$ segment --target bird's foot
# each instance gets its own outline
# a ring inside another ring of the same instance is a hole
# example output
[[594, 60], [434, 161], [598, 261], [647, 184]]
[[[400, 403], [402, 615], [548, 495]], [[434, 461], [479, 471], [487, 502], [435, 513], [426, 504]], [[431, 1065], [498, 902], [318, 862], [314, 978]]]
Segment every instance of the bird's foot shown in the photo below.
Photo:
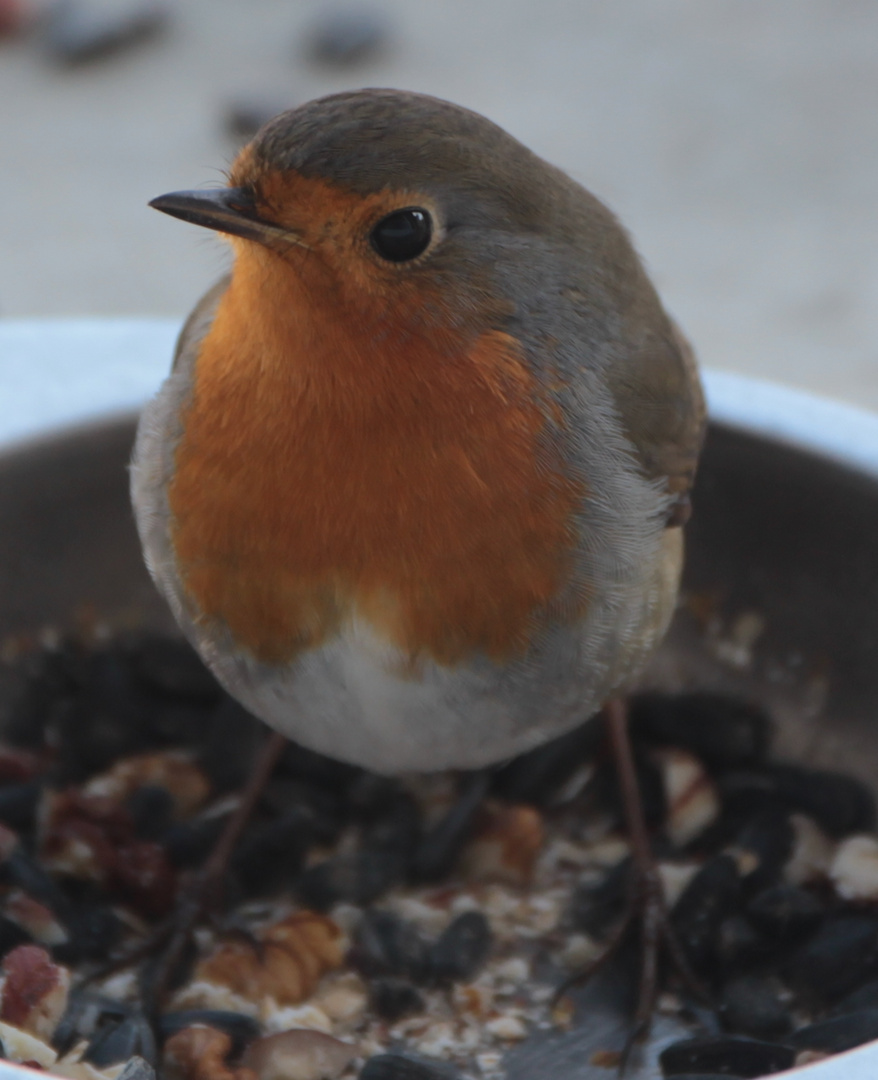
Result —
[[635, 1049], [648, 1037], [661, 988], [660, 972], [665, 965], [687, 991], [700, 1001], [710, 1001], [710, 995], [692, 970], [671, 922], [660, 875], [652, 855], [646, 860], [632, 858], [627, 902], [623, 918], [617, 923], [598, 957], [587, 966], [564, 981], [554, 994], [555, 1003], [570, 990], [591, 980], [613, 960], [630, 941], [636, 941], [639, 949], [639, 966], [637, 996], [631, 1031], [620, 1054], [619, 1074], [624, 1076]]
[[650, 852], [645, 860], [634, 856], [631, 871], [633, 876], [630, 909], [624, 920], [626, 930], [639, 930], [640, 966], [637, 999], [631, 1032], [622, 1050], [619, 1066], [620, 1074], [624, 1074], [635, 1048], [648, 1037], [660, 992], [660, 961], [664, 958], [673, 974], [686, 990], [700, 1000], [709, 1002], [709, 995], [691, 968], [671, 921], [659, 872]]
[[147, 1016], [154, 1017], [158, 1014], [168, 993], [179, 980], [181, 969], [189, 966], [188, 961], [194, 951], [195, 931], [206, 922], [219, 934], [243, 938], [257, 950], [261, 947], [254, 937], [235, 923], [223, 921], [224, 885], [231, 857], [239, 839], [286, 744], [284, 736], [272, 733], [261, 747], [237, 806], [230, 816], [214, 848], [202, 869], [181, 888], [172, 913], [131, 950], [113, 959], [90, 976], [90, 981], [138, 964], [142, 1004]]

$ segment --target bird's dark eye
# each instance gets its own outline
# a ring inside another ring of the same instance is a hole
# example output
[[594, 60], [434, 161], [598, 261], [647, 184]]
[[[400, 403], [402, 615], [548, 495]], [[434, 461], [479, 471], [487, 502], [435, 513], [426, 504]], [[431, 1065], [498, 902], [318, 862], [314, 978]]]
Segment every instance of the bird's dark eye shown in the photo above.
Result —
[[428, 247], [432, 233], [432, 223], [430, 215], [426, 210], [416, 207], [412, 207], [393, 212], [382, 219], [373, 229], [370, 236], [372, 246], [381, 257], [392, 262], [403, 262], [416, 258]]

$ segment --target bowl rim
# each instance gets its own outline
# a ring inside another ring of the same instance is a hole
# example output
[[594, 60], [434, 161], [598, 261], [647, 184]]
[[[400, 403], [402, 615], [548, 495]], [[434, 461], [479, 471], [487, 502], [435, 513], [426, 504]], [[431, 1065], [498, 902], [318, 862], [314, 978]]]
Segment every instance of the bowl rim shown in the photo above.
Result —
[[[180, 323], [174, 319], [79, 319], [0, 319], [0, 454], [22, 451], [33, 445], [133, 417], [166, 377]], [[760, 378], [702, 368], [710, 421], [804, 451], [878, 479], [878, 415], [856, 406]], [[878, 1041], [776, 1075], [810, 1080], [873, 1080], [878, 1074]], [[50, 1074], [0, 1059], [0, 1080], [20, 1080]]]

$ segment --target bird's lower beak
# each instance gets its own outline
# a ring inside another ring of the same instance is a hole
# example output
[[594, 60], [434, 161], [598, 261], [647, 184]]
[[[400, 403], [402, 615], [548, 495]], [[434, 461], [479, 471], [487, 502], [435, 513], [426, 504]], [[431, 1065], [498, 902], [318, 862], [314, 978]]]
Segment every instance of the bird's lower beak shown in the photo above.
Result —
[[273, 246], [279, 242], [300, 243], [300, 238], [289, 229], [258, 217], [249, 192], [239, 188], [224, 188], [213, 191], [181, 191], [165, 194], [150, 201], [149, 206], [185, 221], [224, 233], [252, 240], [267, 246]]

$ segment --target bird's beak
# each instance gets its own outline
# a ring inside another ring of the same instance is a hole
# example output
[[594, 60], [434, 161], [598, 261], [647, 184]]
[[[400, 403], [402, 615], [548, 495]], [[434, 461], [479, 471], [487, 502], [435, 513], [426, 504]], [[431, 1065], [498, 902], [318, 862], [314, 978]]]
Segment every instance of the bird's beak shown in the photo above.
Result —
[[252, 240], [267, 246], [274, 246], [279, 242], [301, 244], [299, 236], [287, 227], [259, 218], [250, 193], [240, 188], [225, 188], [216, 190], [171, 192], [151, 200], [149, 206], [187, 222], [206, 227], [224, 233]]

